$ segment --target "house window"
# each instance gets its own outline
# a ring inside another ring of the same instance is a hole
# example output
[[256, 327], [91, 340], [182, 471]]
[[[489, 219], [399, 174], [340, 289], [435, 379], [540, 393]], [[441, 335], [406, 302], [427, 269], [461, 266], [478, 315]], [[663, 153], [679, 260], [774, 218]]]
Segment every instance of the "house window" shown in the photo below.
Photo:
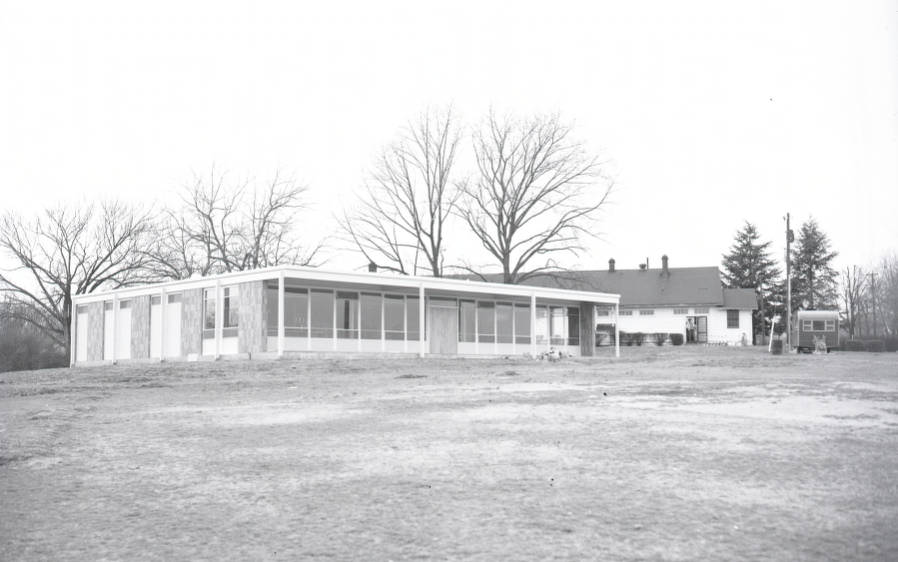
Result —
[[515, 340], [517, 344], [530, 344], [530, 305], [514, 305], [514, 322]]
[[700, 308], [695, 308], [695, 313], [696, 315], [703, 314], [708, 314], [709, 312], [709, 308], [707, 307], [702, 307]]
[[478, 342], [483, 343], [491, 343], [495, 342], [495, 307], [493, 302], [477, 302], [477, 322]]
[[674, 308], [673, 313], [675, 315], [687, 315], [690, 309], [686, 308]]
[[130, 309], [131, 307], [131, 301], [129, 300], [123, 300], [119, 302], [119, 308], [122, 309]]
[[835, 321], [833, 320], [826, 320], [825, 323], [825, 331], [829, 331], [830, 332], [835, 331]]
[[[407, 330], [406, 337], [408, 341], [419, 341], [419, 297], [406, 297]], [[426, 320], [425, 318], [424, 334], [426, 338]]]
[[647, 316], [654, 315], [655, 310], [649, 309], [645, 309], [643, 310], [639, 310], [639, 315], [642, 316]]
[[579, 307], [568, 307], [567, 310], [568, 315], [567, 318], [567, 344], [573, 346], [579, 346]]
[[813, 329], [813, 322], [809, 320], [806, 320], [802, 321], [802, 330], [805, 331], [812, 331]]
[[632, 316], [633, 311], [631, 310], [620, 310], [618, 314], [620, 315], [618, 316]]
[[513, 343], [513, 309], [511, 304], [507, 303], [496, 303], [496, 319], [497, 337], [496, 341], [499, 343]]
[[334, 327], [334, 292], [329, 290], [318, 290], [312, 289], [310, 293], [311, 319], [311, 336], [318, 338], [332, 338]]
[[160, 305], [161, 303], [161, 296], [159, 295], [152, 295], [151, 298], [151, 306]]
[[610, 311], [607, 309], [603, 309], [599, 308], [601, 309], [596, 309], [596, 316], [603, 317], [607, 317], [610, 315]]
[[550, 307], [550, 327], [551, 331], [550, 338], [551, 345], [566, 345], [566, 307]]
[[384, 300], [384, 319], [385, 339], [390, 340], [403, 340], [405, 337], [404, 319], [405, 309], [404, 297], [400, 295], [385, 295]]
[[104, 311], [109, 311], [113, 310], [113, 302], [111, 301], [105, 301], [104, 304]]
[[362, 293], [360, 302], [361, 314], [361, 335], [362, 339], [372, 339], [381, 340], [382, 304], [382, 299], [380, 294], [376, 294]]
[[[284, 331], [285, 337], [308, 337], [308, 290], [304, 288], [290, 287], [284, 287]], [[268, 336], [278, 336], [278, 286], [268, 286], [267, 307], [267, 318]]]
[[475, 328], [476, 324], [475, 313], [475, 303], [472, 301], [465, 301], [463, 300], [459, 302], [459, 342], [474, 342], [476, 338]]
[[215, 337], [216, 321], [216, 300], [215, 289], [204, 289], [204, 309], [203, 316], [204, 320], [203, 329], [203, 337], [207, 339]]
[[727, 329], [739, 329], [739, 310], [729, 309], [727, 311]]
[[337, 338], [344, 339], [357, 339], [359, 326], [358, 322], [359, 318], [359, 297], [358, 293], [350, 292], [338, 292], [336, 298], [337, 332]]
[[225, 287], [223, 290], [223, 328], [222, 337], [232, 337], [237, 336], [238, 317], [239, 307], [239, 291], [238, 287]]
[[536, 323], [534, 331], [537, 344], [546, 344], [548, 337], [548, 309], [544, 306], [540, 306], [536, 308]]
[[182, 297], [181, 293], [176, 293], [174, 294], [170, 294], [167, 296], [167, 300], [168, 304], [173, 304], [182, 302]]

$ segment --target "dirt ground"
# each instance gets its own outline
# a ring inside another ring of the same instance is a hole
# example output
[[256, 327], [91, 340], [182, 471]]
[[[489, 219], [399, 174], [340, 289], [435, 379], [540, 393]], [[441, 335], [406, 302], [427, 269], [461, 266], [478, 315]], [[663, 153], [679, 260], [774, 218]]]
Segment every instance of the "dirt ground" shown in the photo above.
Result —
[[624, 357], [548, 363], [522, 359], [309, 358], [274, 361], [157, 364], [0, 374], [0, 560], [78, 559], [214, 560], [277, 559], [599, 559], [898, 560], [898, 354], [767, 355], [760, 349], [706, 348], [624, 348]]

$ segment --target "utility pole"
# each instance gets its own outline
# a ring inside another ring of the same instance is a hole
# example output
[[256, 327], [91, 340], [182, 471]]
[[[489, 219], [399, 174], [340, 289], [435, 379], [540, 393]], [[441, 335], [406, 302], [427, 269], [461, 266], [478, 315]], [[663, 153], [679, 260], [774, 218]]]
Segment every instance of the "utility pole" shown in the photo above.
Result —
[[873, 272], [869, 273], [870, 279], [871, 287], [870, 285], [872, 304], [873, 328], [873, 335], [875, 339], [877, 336], [877, 330], [876, 307], [875, 277], [875, 273]]
[[790, 227], [790, 213], [787, 213], [786, 218], [786, 281], [787, 287], [786, 310], [786, 327], [788, 351], [791, 351], [791, 258], [790, 245], [794, 238], [794, 234]]

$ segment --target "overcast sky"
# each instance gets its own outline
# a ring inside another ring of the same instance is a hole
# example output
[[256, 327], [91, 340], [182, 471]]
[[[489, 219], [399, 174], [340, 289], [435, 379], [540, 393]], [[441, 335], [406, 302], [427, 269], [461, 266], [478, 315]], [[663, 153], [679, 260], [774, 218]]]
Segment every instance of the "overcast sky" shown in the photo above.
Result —
[[[607, 161], [617, 187], [602, 221], [603, 238], [590, 242], [591, 252], [563, 261], [567, 266], [602, 267], [614, 256], [619, 267], [634, 267], [648, 256], [655, 267], [666, 252], [673, 266], [717, 265], [744, 218], [756, 223], [782, 256], [783, 215], [790, 210], [796, 225], [813, 214], [841, 253], [840, 264], [868, 264], [898, 242], [898, 2], [673, 2], [493, 3], [479, 2], [241, 3], [6, 2], [0, 22], [0, 207], [29, 214], [49, 205], [116, 197], [147, 203], [168, 201], [193, 174], [215, 166], [236, 176], [264, 178], [279, 168], [309, 186], [314, 211], [299, 218], [311, 238], [332, 229], [331, 214], [351, 203], [378, 151], [424, 108], [451, 105], [471, 127], [491, 108], [520, 115], [559, 112], [591, 150]], [[359, 256], [335, 253], [328, 266], [342, 271], [363, 265]], [[449, 261], [473, 249], [450, 242]]]

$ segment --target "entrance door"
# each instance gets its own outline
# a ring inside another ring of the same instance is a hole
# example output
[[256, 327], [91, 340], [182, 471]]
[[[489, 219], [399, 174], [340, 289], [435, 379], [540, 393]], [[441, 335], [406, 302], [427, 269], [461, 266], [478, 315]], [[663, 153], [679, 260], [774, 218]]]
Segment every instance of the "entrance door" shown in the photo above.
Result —
[[446, 301], [431, 302], [429, 309], [430, 313], [430, 327], [429, 331], [430, 353], [435, 354], [453, 355], [457, 353], [458, 341], [458, 308], [454, 303]]
[[707, 343], [707, 316], [692, 316], [687, 317], [686, 336], [687, 343]]

